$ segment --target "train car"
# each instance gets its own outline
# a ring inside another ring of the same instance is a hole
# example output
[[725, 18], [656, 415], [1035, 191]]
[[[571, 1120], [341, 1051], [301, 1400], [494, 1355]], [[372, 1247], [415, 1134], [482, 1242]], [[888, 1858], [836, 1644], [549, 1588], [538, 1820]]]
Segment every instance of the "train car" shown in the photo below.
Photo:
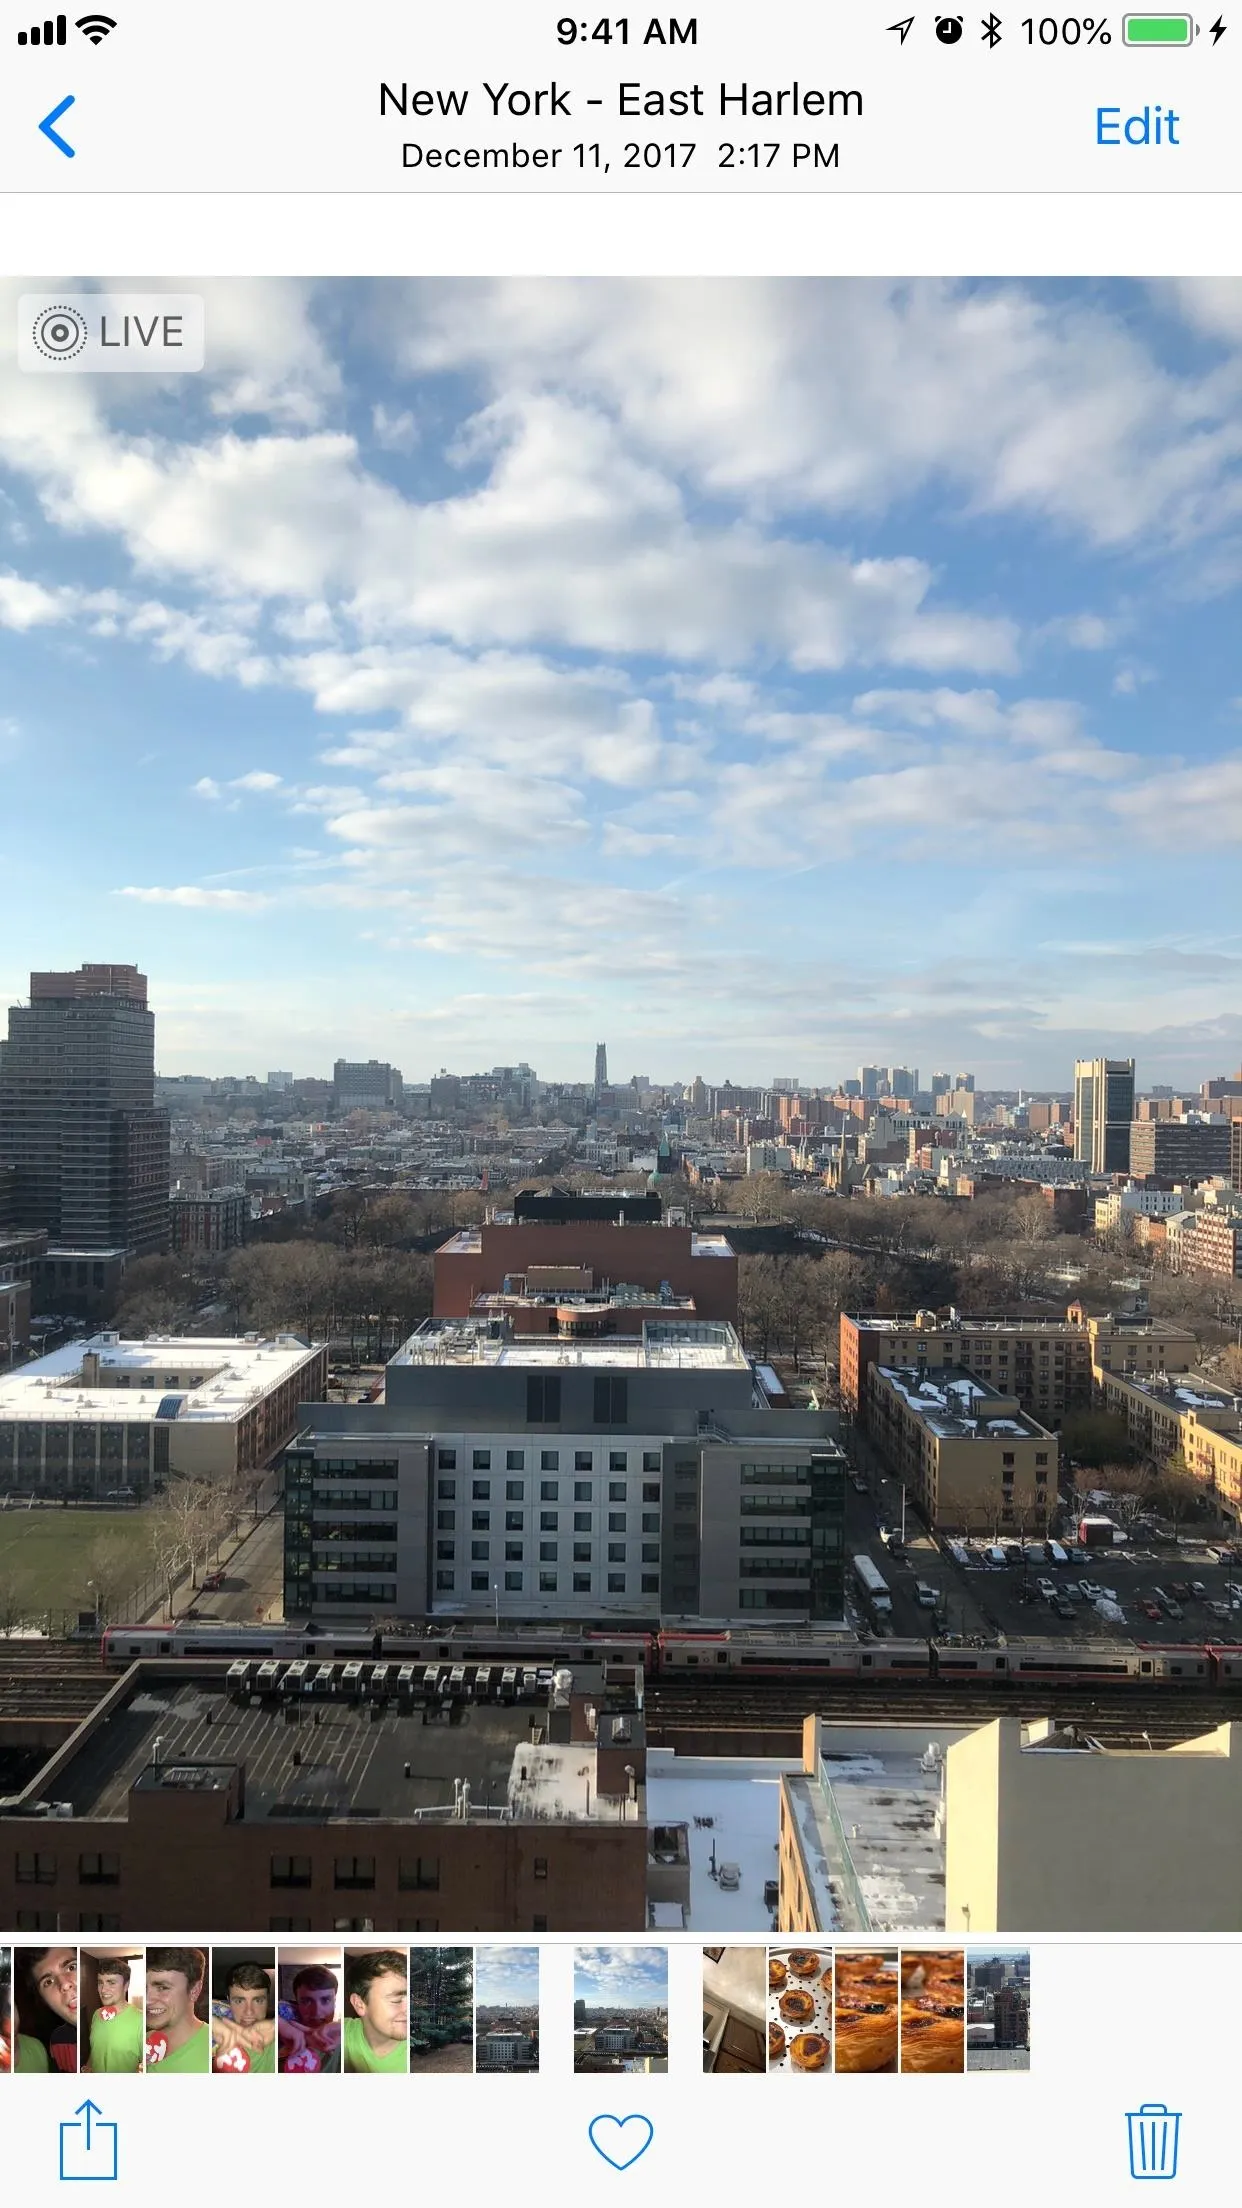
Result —
[[1242, 1687], [1242, 1647], [1217, 1644], [1211, 1644], [1206, 1650], [1214, 1681], [1219, 1686], [1236, 1689]]

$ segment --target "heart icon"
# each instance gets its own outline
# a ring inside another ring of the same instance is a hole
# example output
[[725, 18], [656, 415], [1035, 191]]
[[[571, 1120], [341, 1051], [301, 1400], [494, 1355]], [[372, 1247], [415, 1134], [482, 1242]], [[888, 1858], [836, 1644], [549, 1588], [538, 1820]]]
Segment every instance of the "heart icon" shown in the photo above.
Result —
[[593, 2119], [589, 2127], [589, 2135], [592, 2145], [605, 2161], [620, 2172], [629, 2168], [643, 2155], [653, 2139], [653, 2126], [649, 2118], [637, 2113], [621, 2118], [606, 2113]]

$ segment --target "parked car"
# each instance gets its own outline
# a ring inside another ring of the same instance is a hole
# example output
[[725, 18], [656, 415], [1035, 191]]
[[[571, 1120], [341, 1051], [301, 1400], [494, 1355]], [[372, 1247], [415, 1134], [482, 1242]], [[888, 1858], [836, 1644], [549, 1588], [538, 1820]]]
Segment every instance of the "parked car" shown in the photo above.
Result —
[[1206, 1606], [1210, 1614], [1219, 1620], [1228, 1620], [1231, 1614], [1229, 1603], [1214, 1599], [1208, 1601]]
[[1159, 1605], [1151, 1599], [1144, 1598], [1141, 1603], [1141, 1608], [1145, 1616], [1150, 1620], [1157, 1622], [1161, 1620], [1163, 1614]]
[[1047, 1600], [1051, 1600], [1057, 1593], [1055, 1584], [1049, 1579], [1041, 1576], [1036, 1583], [1039, 1593]]
[[223, 1568], [212, 1571], [202, 1582], [202, 1592], [214, 1594], [221, 1591], [224, 1585], [225, 1575]]
[[1083, 1580], [1078, 1583], [1085, 1598], [1093, 1601], [1100, 1595], [1102, 1591], [1098, 1583], [1091, 1580]]
[[1073, 1603], [1068, 1600], [1063, 1592], [1058, 1591], [1054, 1596], [1051, 1606], [1056, 1614], [1062, 1618], [1068, 1620], [1073, 1618], [1075, 1614]]
[[1180, 1621], [1184, 1614], [1182, 1606], [1170, 1595], [1166, 1600], [1164, 1607], [1166, 1616], [1171, 1620]]
[[1207, 1587], [1201, 1580], [1195, 1580], [1190, 1583], [1190, 1592], [1194, 1599], [1205, 1600], [1207, 1596]]
[[1184, 1603], [1192, 1599], [1190, 1584], [1183, 1581], [1177, 1580], [1170, 1583], [1170, 1592], [1179, 1602]]

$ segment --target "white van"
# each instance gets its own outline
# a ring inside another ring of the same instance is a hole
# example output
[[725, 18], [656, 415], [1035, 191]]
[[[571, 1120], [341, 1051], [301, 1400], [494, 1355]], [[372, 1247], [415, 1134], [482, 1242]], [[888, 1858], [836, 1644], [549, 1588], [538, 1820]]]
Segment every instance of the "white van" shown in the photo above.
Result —
[[917, 1580], [915, 1588], [916, 1597], [919, 1604], [924, 1607], [935, 1608], [937, 1601], [936, 1591], [930, 1584]]

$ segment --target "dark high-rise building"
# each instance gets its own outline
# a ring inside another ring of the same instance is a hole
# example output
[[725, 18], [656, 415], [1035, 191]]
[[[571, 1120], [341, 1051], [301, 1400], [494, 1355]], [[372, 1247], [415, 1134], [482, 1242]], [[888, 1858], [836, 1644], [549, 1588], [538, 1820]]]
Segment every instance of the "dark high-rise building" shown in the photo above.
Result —
[[1234, 1118], [1230, 1124], [1230, 1154], [1229, 1179], [1235, 1189], [1242, 1190], [1242, 1119]]
[[72, 973], [32, 972], [29, 1003], [10, 1007], [7, 1041], [0, 1045], [0, 1159], [14, 1167], [11, 1206], [15, 1226], [48, 1230], [53, 1252], [153, 1254], [169, 1248], [169, 1117], [154, 1104], [154, 1018], [147, 1004], [147, 977], [130, 965], [89, 964]]
[[1029, 2006], [1024, 1990], [1016, 1985], [1003, 1985], [996, 1988], [993, 1998], [994, 2043], [997, 2048], [1021, 2048], [1029, 2045]]
[[1129, 1169], [1132, 1177], [1164, 1179], [1174, 1182], [1195, 1181], [1230, 1174], [1230, 1127], [1229, 1123], [1212, 1124], [1200, 1119], [1135, 1120], [1130, 1133]]
[[1094, 1174], [1125, 1173], [1130, 1170], [1130, 1130], [1135, 1118], [1135, 1060], [1100, 1059], [1076, 1062], [1074, 1085], [1074, 1158], [1088, 1165]]
[[605, 1043], [601, 1042], [596, 1044], [594, 1086], [597, 1099], [608, 1087], [607, 1054]]

